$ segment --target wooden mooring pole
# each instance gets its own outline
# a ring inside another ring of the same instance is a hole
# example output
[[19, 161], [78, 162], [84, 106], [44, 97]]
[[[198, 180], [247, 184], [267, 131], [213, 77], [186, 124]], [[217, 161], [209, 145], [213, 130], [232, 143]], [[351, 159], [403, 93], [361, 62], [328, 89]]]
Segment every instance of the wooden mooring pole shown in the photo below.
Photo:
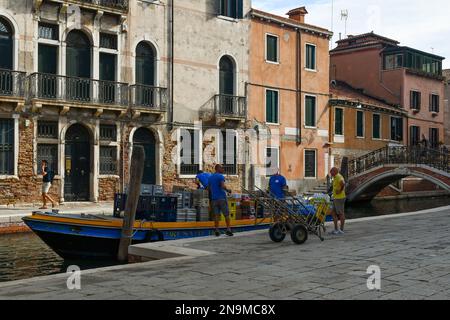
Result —
[[131, 243], [133, 232], [133, 228], [135, 220], [135, 215], [139, 199], [141, 188], [141, 184], [144, 168], [145, 153], [143, 146], [133, 146], [130, 170], [130, 176], [128, 192], [125, 209], [123, 223], [122, 232], [117, 257], [119, 261], [124, 262], [128, 261], [128, 248]]

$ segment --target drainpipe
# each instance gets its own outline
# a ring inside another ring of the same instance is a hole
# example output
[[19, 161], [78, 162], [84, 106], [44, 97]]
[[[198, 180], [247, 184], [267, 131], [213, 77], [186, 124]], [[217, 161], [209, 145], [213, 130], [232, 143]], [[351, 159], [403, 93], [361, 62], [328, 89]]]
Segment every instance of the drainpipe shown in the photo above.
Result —
[[301, 71], [302, 66], [301, 61], [301, 31], [299, 27], [297, 30], [297, 37], [296, 60], [296, 86], [297, 92], [296, 96], [297, 102], [297, 130], [296, 141], [297, 145], [300, 145], [302, 141], [301, 140], [302, 128], [301, 130], [302, 122], [301, 111], [302, 109], [301, 86], [302, 88]]
[[121, 167], [122, 175], [121, 188], [120, 192], [123, 193], [125, 192], [125, 152], [126, 142], [124, 138], [125, 137], [124, 132], [125, 134], [125, 123], [123, 122], [122, 121], [120, 125], [121, 127], [121, 133], [120, 131], [121, 139]]
[[169, 119], [167, 128], [169, 132], [172, 130], [173, 126], [174, 114], [173, 116], [174, 110], [173, 106], [174, 100], [174, 0], [170, 0], [169, 3], [170, 7], [169, 16], [169, 28], [168, 26], [169, 32], [169, 59], [170, 63], [169, 70], [169, 83], [170, 81], [169, 90]]

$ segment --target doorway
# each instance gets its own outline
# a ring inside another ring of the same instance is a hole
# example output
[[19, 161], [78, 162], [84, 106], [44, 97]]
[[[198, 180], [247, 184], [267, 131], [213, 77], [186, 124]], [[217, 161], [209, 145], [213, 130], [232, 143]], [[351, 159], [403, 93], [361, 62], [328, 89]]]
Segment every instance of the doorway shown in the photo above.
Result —
[[90, 201], [90, 196], [91, 151], [90, 136], [88, 130], [83, 126], [79, 124], [74, 124], [68, 128], [65, 140], [65, 169], [64, 192], [64, 196], [67, 201]]
[[145, 156], [144, 171], [143, 173], [142, 184], [156, 184], [156, 142], [155, 138], [153, 134], [149, 129], [145, 128], [140, 128], [136, 130], [133, 136], [133, 145], [139, 145], [144, 148]]

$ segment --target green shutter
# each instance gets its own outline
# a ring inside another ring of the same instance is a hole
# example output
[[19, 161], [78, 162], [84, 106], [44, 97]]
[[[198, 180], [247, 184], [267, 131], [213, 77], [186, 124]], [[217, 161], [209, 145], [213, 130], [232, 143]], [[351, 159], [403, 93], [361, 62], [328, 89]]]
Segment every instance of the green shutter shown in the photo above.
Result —
[[380, 115], [376, 114], [374, 114], [373, 117], [373, 138], [378, 139], [382, 138], [381, 137], [380, 128]]
[[335, 111], [335, 134], [338, 135], [343, 135], [343, 110], [339, 108], [336, 108]]
[[267, 44], [266, 43], [267, 47], [266, 49], [267, 51], [266, 56], [267, 54], [267, 61], [276, 62], [278, 62], [278, 38], [274, 36], [268, 35], [267, 36], [266, 40]]
[[305, 100], [305, 125], [311, 127], [315, 127], [316, 125], [316, 101], [315, 97], [311, 97], [307, 96]]
[[357, 111], [357, 137], [364, 137], [364, 113], [361, 111]]
[[316, 68], [316, 50], [315, 46], [311, 45], [306, 45], [306, 68], [308, 69], [315, 70]]
[[278, 92], [270, 90], [266, 90], [266, 122], [271, 123], [278, 123]]

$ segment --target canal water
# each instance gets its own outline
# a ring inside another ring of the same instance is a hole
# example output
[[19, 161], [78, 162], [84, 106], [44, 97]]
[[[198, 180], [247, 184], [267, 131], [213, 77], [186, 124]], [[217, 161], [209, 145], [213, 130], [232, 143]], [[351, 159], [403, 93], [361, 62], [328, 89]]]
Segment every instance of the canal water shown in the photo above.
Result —
[[[113, 265], [117, 262], [111, 261], [102, 262], [94, 261], [65, 261], [56, 254], [44, 243], [36, 236], [32, 233], [0, 235], [0, 282], [24, 279], [33, 277], [66, 272], [69, 265], [78, 265], [82, 270]], [[346, 214], [348, 219], [417, 211], [450, 205], [450, 197], [439, 197], [435, 198], [402, 200], [388, 200], [386, 201], [376, 200], [369, 203], [358, 203], [346, 208]]]

